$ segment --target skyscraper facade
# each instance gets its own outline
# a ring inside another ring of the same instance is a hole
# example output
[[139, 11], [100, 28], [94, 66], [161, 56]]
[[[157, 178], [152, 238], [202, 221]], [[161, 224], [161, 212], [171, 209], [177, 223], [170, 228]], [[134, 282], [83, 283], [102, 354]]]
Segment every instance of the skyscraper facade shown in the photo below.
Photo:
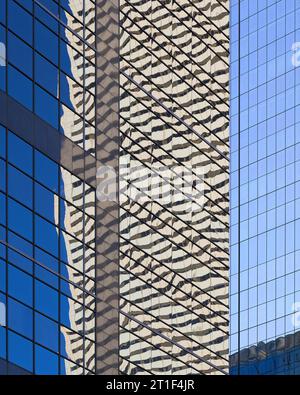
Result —
[[36, 0], [6, 0], [0, 2], [0, 126], [1, 137], [0, 246], [0, 373], [38, 374], [227, 374], [229, 365], [229, 301], [228, 297], [229, 239], [229, 1], [217, 0], [194, 1]]
[[[124, 373], [189, 374], [225, 374], [228, 370], [228, 265], [229, 137], [228, 133], [229, 115], [228, 74], [229, 56], [229, 1], [130, 1], [122, 0], [120, 4], [120, 254], [120, 358], [120, 370]], [[125, 312], [146, 324], [146, 328], [121, 313]]]
[[0, 17], [1, 45], [1, 262], [1, 294], [2, 316], [0, 357], [3, 361], [3, 372], [13, 372], [16, 366], [29, 373], [40, 374], [95, 374], [95, 222], [96, 192], [95, 187], [88, 178], [86, 164], [95, 162], [95, 4], [91, 1], [10, 1], [1, 1]]
[[299, 66], [300, 14], [300, 5], [298, 1], [233, 1], [231, 3], [231, 172], [231, 277], [231, 318], [231, 373], [236, 374], [295, 374], [299, 371], [298, 340], [299, 322], [298, 315], [300, 296], [299, 245], [300, 235], [299, 202], [300, 194], [299, 140], [300, 102], [299, 90], [300, 74]]

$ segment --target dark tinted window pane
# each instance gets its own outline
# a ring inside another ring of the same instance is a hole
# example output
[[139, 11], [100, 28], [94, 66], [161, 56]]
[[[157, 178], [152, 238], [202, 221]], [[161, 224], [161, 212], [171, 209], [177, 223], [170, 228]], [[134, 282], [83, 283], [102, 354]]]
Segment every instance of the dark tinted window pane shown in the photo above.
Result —
[[49, 220], [49, 221], [54, 222], [54, 212], [55, 208], [54, 203], [54, 194], [47, 189], [36, 183], [35, 186], [35, 208], [37, 212], [38, 213]]
[[33, 252], [32, 244], [26, 241], [22, 238], [9, 231], [8, 234], [8, 242], [10, 246], [15, 248], [8, 248], [8, 261], [19, 267], [28, 273], [32, 273], [32, 261], [25, 256], [31, 257]]
[[0, 157], [5, 158], [6, 156], [6, 131], [4, 127], [0, 126]]
[[34, 3], [30, 0], [15, 0], [22, 5], [27, 9], [28, 9], [28, 11], [32, 12], [33, 8], [33, 4], [31, 3]]
[[58, 255], [58, 236], [57, 232], [56, 227], [47, 221], [37, 216], [35, 216], [35, 234], [36, 244], [47, 251], [56, 256]]
[[25, 339], [20, 336], [9, 331], [8, 336], [8, 351], [9, 361], [27, 370], [32, 371], [33, 367], [33, 345], [31, 341]]
[[28, 43], [32, 44], [32, 16], [13, 1], [8, 1], [8, 26], [22, 38], [28, 42]]
[[55, 96], [57, 96], [58, 86], [58, 71], [56, 67], [54, 66], [44, 58], [41, 56], [37, 54], [35, 54], [35, 80], [51, 93]]
[[6, 358], [6, 329], [4, 327], [0, 326], [0, 357], [2, 358]]
[[59, 329], [58, 324], [36, 312], [35, 317], [35, 331], [36, 341], [42, 345], [52, 350], [57, 352], [58, 350]]
[[[47, 13], [43, 8], [38, 5], [36, 5], [36, 17], [42, 21], [46, 26], [58, 33], [58, 24], [57, 20]], [[58, 14], [58, 5], [52, 0], [46, 2], [48, 3], [46, 7], [46, 8], [56, 15]], [[45, 1], [41, 1], [41, 3], [46, 3]]]
[[[2, 259], [0, 257], [0, 289], [2, 292], [6, 292], [6, 262]], [[0, 320], [1, 322], [1, 317]]]
[[58, 320], [58, 293], [54, 290], [37, 280], [35, 282], [35, 303], [36, 309], [55, 320]]
[[10, 162], [18, 167], [28, 174], [32, 175], [32, 170], [33, 166], [32, 164], [33, 160], [32, 153], [32, 147], [14, 134], [10, 132], [8, 134], [8, 158], [9, 162]]
[[4, 160], [0, 160], [0, 190], [4, 192], [5, 194], [6, 188], [6, 164]]
[[32, 49], [22, 41], [13, 34], [8, 31], [8, 61], [14, 64], [18, 68], [28, 75], [28, 76], [32, 77]]
[[[51, 61], [56, 64], [58, 63], [58, 37], [43, 25], [37, 21], [35, 21], [35, 41], [36, 49], [40, 52]], [[44, 44], [47, 43], [47, 45]]]
[[31, 241], [32, 239], [32, 231], [33, 227], [32, 222], [32, 213], [27, 209], [18, 203], [9, 198], [8, 201], [8, 227], [15, 232], [27, 239]]
[[15, 331], [27, 337], [32, 338], [33, 328], [33, 316], [32, 309], [27, 307], [20, 303], [10, 298], [9, 297], [8, 304], [8, 326]]
[[58, 168], [57, 164], [48, 158], [44, 155], [37, 151], [35, 151], [35, 179], [55, 192], [58, 192]]
[[50, 375], [57, 375], [58, 373], [58, 356], [41, 347], [37, 345], [35, 347], [35, 373], [41, 375], [41, 374]]
[[58, 101], [47, 93], [42, 89], [37, 86], [35, 86], [35, 111], [37, 115], [50, 124], [55, 128], [58, 128]]
[[10, 295], [26, 304], [32, 305], [32, 300], [33, 280], [31, 276], [8, 264], [8, 291]]
[[57, 259], [56, 259], [45, 252], [36, 247], [35, 250], [35, 256], [36, 260], [51, 270], [52, 271], [48, 271], [46, 268], [39, 266], [41, 265], [36, 265], [35, 269], [35, 273], [36, 277], [53, 286], [57, 288], [58, 286], [58, 277], [54, 274], [51, 272], [58, 273], [59, 271], [58, 263]]
[[1, 1], [0, 4], [0, 20], [4, 25], [6, 21], [5, 15], [6, 17], [6, 1]]
[[0, 223], [5, 226], [6, 224], [6, 198], [4, 194], [0, 193], [0, 215], [1, 215], [0, 219]]
[[32, 180], [21, 172], [10, 165], [8, 165], [8, 194], [31, 208], [32, 208]]
[[32, 111], [32, 82], [26, 77], [21, 73], [11, 66], [8, 66], [8, 94], [10, 95], [26, 107]]

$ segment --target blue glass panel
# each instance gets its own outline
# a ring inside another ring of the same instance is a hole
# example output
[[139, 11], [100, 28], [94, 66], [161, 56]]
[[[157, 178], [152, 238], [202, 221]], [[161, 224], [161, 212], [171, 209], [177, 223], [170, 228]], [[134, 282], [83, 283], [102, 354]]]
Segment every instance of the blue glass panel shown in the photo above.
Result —
[[[43, 25], [36, 20], [35, 21], [35, 43], [36, 49], [52, 62], [57, 65], [58, 61], [58, 37], [52, 32]], [[47, 45], [44, 44], [47, 43]]]
[[53, 97], [47, 93], [47, 92], [35, 85], [35, 110], [36, 114], [55, 128], [58, 128], [58, 101]]
[[36, 52], [35, 57], [35, 78], [38, 83], [55, 96], [57, 96], [58, 92], [58, 71], [56, 67], [54, 66], [44, 58], [38, 54]]
[[8, 334], [8, 353], [9, 361], [31, 372], [33, 368], [33, 343], [18, 335], [9, 331]]
[[31, 179], [20, 171], [8, 164], [8, 194], [18, 200], [22, 203], [30, 208], [32, 208], [33, 184]]
[[26, 77], [12, 66], [8, 66], [8, 94], [12, 96], [16, 100], [29, 109], [32, 110], [32, 96], [33, 98], [32, 89], [32, 82]]
[[18, 34], [19, 36], [30, 44], [32, 44], [32, 16], [21, 7], [13, 1], [8, 1], [8, 27]]
[[9, 32], [8, 35], [8, 61], [10, 62], [19, 69], [25, 73], [30, 77], [32, 77], [32, 69], [33, 71], [32, 62], [32, 51], [31, 47], [26, 44], [18, 38], [13, 34]]
[[32, 277], [28, 275], [20, 270], [8, 264], [8, 291], [10, 295], [28, 305], [32, 305], [32, 299], [33, 281]]
[[58, 373], [58, 356], [54, 354], [40, 346], [36, 345], [35, 348], [35, 373], [39, 375], [57, 375]]
[[8, 324], [9, 328], [14, 330], [22, 335], [27, 337], [32, 338], [33, 332], [33, 313], [32, 309], [27, 307], [20, 303], [10, 298], [8, 300]]
[[44, 316], [38, 313], [35, 313], [35, 340], [42, 345], [56, 352], [58, 351], [59, 329], [58, 324]]
[[47, 315], [54, 320], [58, 320], [58, 304], [59, 306], [58, 300], [59, 300], [57, 291], [54, 290], [37, 280], [35, 282], [35, 303], [36, 309], [43, 313]]
[[57, 164], [48, 158], [44, 155], [37, 151], [35, 151], [35, 178], [41, 183], [51, 190], [57, 193], [58, 191], [58, 168]]
[[36, 244], [40, 247], [51, 253], [52, 255], [57, 256], [58, 256], [58, 235], [56, 227], [50, 223], [43, 219], [37, 216], [35, 216], [35, 234]]
[[32, 175], [33, 164], [32, 147], [14, 134], [10, 132], [8, 134], [8, 161], [15, 165], [28, 174]]
[[8, 227], [15, 232], [27, 239], [32, 241], [33, 232], [32, 213], [27, 209], [18, 203], [9, 198], [8, 201]]

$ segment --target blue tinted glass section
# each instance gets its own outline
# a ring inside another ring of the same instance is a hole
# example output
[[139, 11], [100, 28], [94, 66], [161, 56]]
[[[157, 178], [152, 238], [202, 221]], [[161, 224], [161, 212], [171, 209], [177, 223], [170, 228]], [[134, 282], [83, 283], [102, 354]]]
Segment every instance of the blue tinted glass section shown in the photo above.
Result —
[[28, 240], [32, 240], [33, 231], [32, 216], [32, 212], [27, 209], [18, 203], [11, 199], [8, 199], [8, 225], [10, 229], [22, 236]]
[[12, 66], [8, 66], [8, 94], [10, 95], [19, 102], [30, 110], [32, 110], [32, 99], [33, 95], [32, 90], [32, 82], [26, 77]]
[[32, 257], [33, 249], [32, 244], [26, 241], [22, 238], [9, 231], [8, 234], [8, 242], [11, 248], [8, 249], [8, 260], [16, 266], [27, 272], [32, 274], [32, 266], [33, 268], [32, 261], [28, 257]]
[[55, 163], [44, 155], [37, 151], [35, 151], [35, 178], [41, 183], [54, 192], [58, 193], [58, 167], [56, 163]]
[[33, 367], [33, 343], [30, 341], [16, 334], [9, 331], [8, 334], [8, 353], [9, 361], [27, 370], [32, 371]]
[[8, 132], [8, 158], [9, 162], [20, 168], [23, 171], [31, 175], [33, 167], [33, 158], [32, 147], [19, 138], [15, 134]]
[[32, 62], [32, 49], [21, 40], [17, 38], [14, 34], [8, 32], [8, 61], [10, 62], [19, 69], [25, 73], [30, 77], [32, 77], [32, 69], [33, 71]]
[[[8, 168], [8, 194], [18, 200], [22, 203], [32, 209], [32, 198], [33, 192], [32, 194], [33, 187], [32, 180], [27, 176], [20, 171], [13, 167], [9, 165]], [[22, 191], [22, 193], [19, 192]]]
[[6, 156], [6, 130], [1, 125], [0, 127], [0, 157], [5, 158]]
[[8, 2], [8, 24], [9, 28], [15, 32], [19, 36], [30, 44], [32, 44], [32, 16], [21, 7], [12, 0]]
[[[58, 37], [43, 25], [37, 21], [35, 21], [35, 43], [36, 49], [52, 62], [56, 64], [58, 63]], [[44, 44], [47, 43], [47, 45]]]
[[35, 110], [36, 114], [55, 128], [59, 127], [58, 126], [58, 101], [42, 89], [37, 86], [35, 86]]
[[1, 215], [0, 219], [0, 223], [5, 226], [6, 224], [6, 198], [4, 194], [0, 193], [0, 213]]
[[4, 25], [6, 22], [6, 1], [1, 1], [0, 4], [0, 23], [1, 21]]
[[10, 295], [28, 305], [32, 305], [32, 296], [33, 282], [32, 277], [18, 269], [8, 264], [8, 290]]
[[36, 374], [43, 375], [57, 375], [58, 373], [58, 356], [51, 352], [37, 345], [35, 347], [35, 365], [36, 363], [35, 370]]
[[35, 281], [35, 305], [37, 310], [55, 320], [58, 320], [58, 307], [59, 303], [58, 295], [57, 291], [54, 290], [39, 281]]
[[16, 301], [10, 298], [8, 300], [8, 324], [9, 328], [15, 331], [28, 338], [32, 338], [33, 332], [33, 313], [31, 309]]
[[0, 291], [5, 292], [6, 290], [6, 262], [2, 259], [0, 257]]
[[36, 313], [35, 316], [35, 334], [37, 342], [53, 351], [58, 352], [59, 329], [57, 324], [53, 321], [46, 317], [40, 314]]
[[0, 190], [4, 192], [5, 194], [6, 186], [6, 165], [4, 161], [2, 160], [0, 160]]
[[58, 88], [58, 72], [57, 68], [40, 55], [36, 54], [35, 57], [35, 78], [38, 83], [44, 87], [44, 88], [55, 96], [57, 96]]
[[[37, 216], [35, 216], [35, 230], [36, 244], [40, 247], [49, 252], [53, 255], [58, 257], [58, 241], [57, 230], [55, 226], [47, 221]], [[47, 235], [47, 237], [44, 236]]]
[[38, 184], [35, 184], [35, 208], [38, 214], [39, 214], [47, 219], [52, 222], [54, 222], [54, 194], [47, 189]]

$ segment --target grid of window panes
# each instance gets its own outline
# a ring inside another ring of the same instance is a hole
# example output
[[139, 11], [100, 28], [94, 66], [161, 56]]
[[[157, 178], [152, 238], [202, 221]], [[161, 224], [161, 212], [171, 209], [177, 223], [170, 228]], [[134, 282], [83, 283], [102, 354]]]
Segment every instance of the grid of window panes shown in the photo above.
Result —
[[95, 229], [94, 225], [95, 207], [95, 190], [33, 148], [11, 132], [0, 126], [0, 133], [0, 269], [0, 302], [6, 306], [6, 325], [0, 326], [0, 357], [25, 369], [36, 374], [93, 374], [95, 367], [95, 302], [94, 291]]
[[0, 5], [0, 42], [6, 46], [6, 67], [0, 67], [0, 88], [54, 127], [58, 129], [73, 141], [94, 155], [95, 146], [95, 3], [91, 0], [1, 0]]
[[[232, 0], [230, 16], [231, 20], [231, 355], [260, 342], [267, 343], [284, 335], [296, 332], [299, 328], [294, 312], [300, 301], [300, 109], [300, 56], [296, 54], [300, 47], [300, 2], [292, 0]], [[287, 373], [292, 374], [296, 371], [293, 362], [283, 358], [272, 371], [271, 364], [265, 364], [264, 373]], [[244, 360], [243, 373], [247, 371]], [[251, 363], [253, 368], [253, 354]]]

